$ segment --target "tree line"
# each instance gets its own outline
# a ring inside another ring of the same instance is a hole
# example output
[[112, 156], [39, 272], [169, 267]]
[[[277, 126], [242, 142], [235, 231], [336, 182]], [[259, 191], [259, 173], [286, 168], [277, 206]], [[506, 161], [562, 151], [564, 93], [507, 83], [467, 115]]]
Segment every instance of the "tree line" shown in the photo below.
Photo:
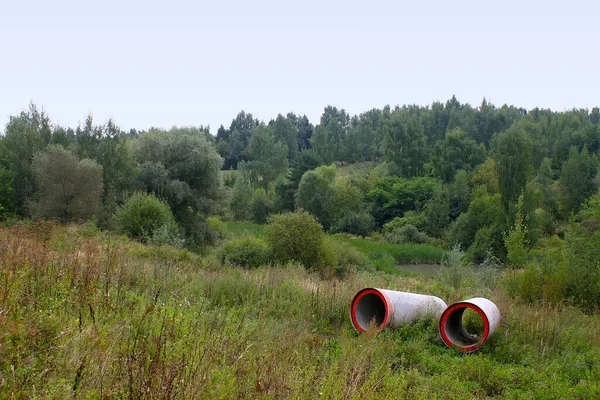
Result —
[[[484, 99], [476, 108], [453, 97], [444, 103], [435, 102], [428, 106], [408, 105], [373, 109], [352, 117], [345, 110], [327, 105], [317, 125], [292, 112], [263, 123], [242, 110], [228, 127], [221, 126], [214, 137], [206, 126], [122, 131], [112, 120], [97, 125], [90, 116], [77, 128], [54, 125], [47, 114], [31, 103], [28, 109], [10, 118], [0, 139], [0, 218], [52, 218], [64, 221], [83, 221], [92, 219], [105, 229], [123, 230], [123, 216], [129, 200], [142, 193], [167, 206], [175, 223], [169, 223], [169, 233], [193, 249], [213, 242], [217, 235], [209, 217], [264, 222], [273, 214], [302, 209], [312, 214], [327, 231], [369, 236], [392, 243], [427, 242], [445, 246], [460, 244], [474, 260], [481, 260], [489, 254], [508, 260], [507, 236], [515, 229], [515, 220], [524, 226], [522, 246], [533, 248], [542, 238], [560, 232], [562, 226], [586, 207], [586, 200], [598, 191], [598, 153], [600, 149], [600, 113], [598, 107], [560, 112], [537, 108], [531, 110], [505, 105], [498, 108]], [[141, 236], [151, 238], [155, 233], [148, 231]]]

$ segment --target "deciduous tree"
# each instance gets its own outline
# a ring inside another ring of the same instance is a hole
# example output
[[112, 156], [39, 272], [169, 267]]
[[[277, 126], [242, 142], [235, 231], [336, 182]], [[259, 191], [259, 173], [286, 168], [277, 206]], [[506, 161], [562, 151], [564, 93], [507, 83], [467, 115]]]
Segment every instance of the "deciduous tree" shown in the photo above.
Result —
[[50, 145], [46, 150], [36, 153], [33, 159], [32, 166], [38, 189], [38, 198], [33, 207], [33, 215], [38, 218], [57, 218], [63, 221], [78, 220], [85, 220], [98, 215], [100, 208], [100, 200], [102, 192], [102, 167], [94, 161], [89, 159], [78, 160], [76, 156], [59, 145]]
[[520, 195], [525, 189], [530, 169], [532, 152], [532, 142], [527, 132], [519, 127], [513, 127], [495, 136], [493, 142], [494, 154], [494, 158], [496, 162], [496, 171], [500, 193], [505, 211], [508, 212], [510, 205], [515, 203]]

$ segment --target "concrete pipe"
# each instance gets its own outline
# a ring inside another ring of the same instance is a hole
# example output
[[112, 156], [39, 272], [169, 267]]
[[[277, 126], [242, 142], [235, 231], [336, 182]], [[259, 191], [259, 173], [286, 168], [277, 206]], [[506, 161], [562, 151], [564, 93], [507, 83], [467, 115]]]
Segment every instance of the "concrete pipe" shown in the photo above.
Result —
[[429, 314], [435, 317], [439, 317], [447, 306], [445, 302], [438, 297], [404, 292], [373, 288], [365, 288], [358, 292], [355, 296], [351, 304], [350, 314], [353, 327], [360, 332], [367, 331], [372, 321], [377, 332], [387, 326], [397, 326], [401, 324], [411, 322], [423, 316]]
[[[456, 303], [447, 308], [443, 313], [440, 319], [439, 329], [442, 339], [447, 346], [454, 348], [464, 353], [470, 353], [479, 349], [486, 341], [499, 325], [501, 318], [499, 308], [491, 301], [484, 298], [474, 298]], [[464, 325], [463, 317], [464, 313], [467, 309], [471, 309], [479, 315], [483, 322], [483, 332], [479, 335], [468, 332]]]

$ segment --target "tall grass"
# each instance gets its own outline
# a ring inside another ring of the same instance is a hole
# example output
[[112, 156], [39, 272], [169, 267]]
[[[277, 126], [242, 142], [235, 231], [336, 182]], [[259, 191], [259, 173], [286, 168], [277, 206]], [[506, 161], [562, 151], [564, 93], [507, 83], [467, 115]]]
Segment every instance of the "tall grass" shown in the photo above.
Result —
[[265, 237], [265, 227], [264, 225], [248, 222], [236, 222], [230, 221], [226, 222], [227, 232], [229, 234], [235, 236], [250, 235], [256, 237]]
[[424, 244], [395, 244], [383, 243], [367, 239], [353, 238], [348, 238], [336, 236], [336, 240], [344, 241], [374, 259], [378, 259], [387, 255], [392, 256], [398, 264], [419, 263], [440, 263], [446, 252], [442, 249], [435, 246]]
[[360, 288], [372, 286], [446, 296], [447, 287], [435, 281], [364, 272], [339, 280], [323, 280], [298, 266], [264, 267], [252, 270], [223, 266], [217, 261], [168, 247], [152, 248], [99, 232], [84, 232], [77, 226], [62, 227], [51, 224], [23, 224], [0, 230], [0, 398], [217, 398], [338, 398], [342, 399], [437, 398], [597, 398], [600, 393], [600, 323], [596, 316], [585, 315], [574, 309], [551, 306], [535, 307], [509, 302], [499, 289], [491, 295], [503, 313], [503, 326], [494, 334], [479, 353], [465, 357], [443, 346], [438, 337], [436, 321], [424, 320], [376, 335], [359, 335], [352, 330], [348, 317], [349, 302]]

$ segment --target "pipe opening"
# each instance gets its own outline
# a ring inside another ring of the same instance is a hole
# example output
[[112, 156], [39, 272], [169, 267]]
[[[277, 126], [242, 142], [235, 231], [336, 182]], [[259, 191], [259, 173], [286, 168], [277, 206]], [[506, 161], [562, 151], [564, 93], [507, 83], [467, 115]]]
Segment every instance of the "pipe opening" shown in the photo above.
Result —
[[441, 319], [441, 331], [444, 341], [451, 346], [456, 346], [465, 351], [470, 351], [475, 350], [483, 344], [487, 338], [488, 331], [487, 327], [489, 324], [483, 312], [471, 304], [463, 304], [455, 305], [446, 310]]
[[355, 322], [357, 323], [359, 330], [365, 331], [370, 328], [380, 328], [386, 318], [387, 310], [385, 300], [376, 292], [369, 292], [361, 296], [355, 300], [354, 315]]

